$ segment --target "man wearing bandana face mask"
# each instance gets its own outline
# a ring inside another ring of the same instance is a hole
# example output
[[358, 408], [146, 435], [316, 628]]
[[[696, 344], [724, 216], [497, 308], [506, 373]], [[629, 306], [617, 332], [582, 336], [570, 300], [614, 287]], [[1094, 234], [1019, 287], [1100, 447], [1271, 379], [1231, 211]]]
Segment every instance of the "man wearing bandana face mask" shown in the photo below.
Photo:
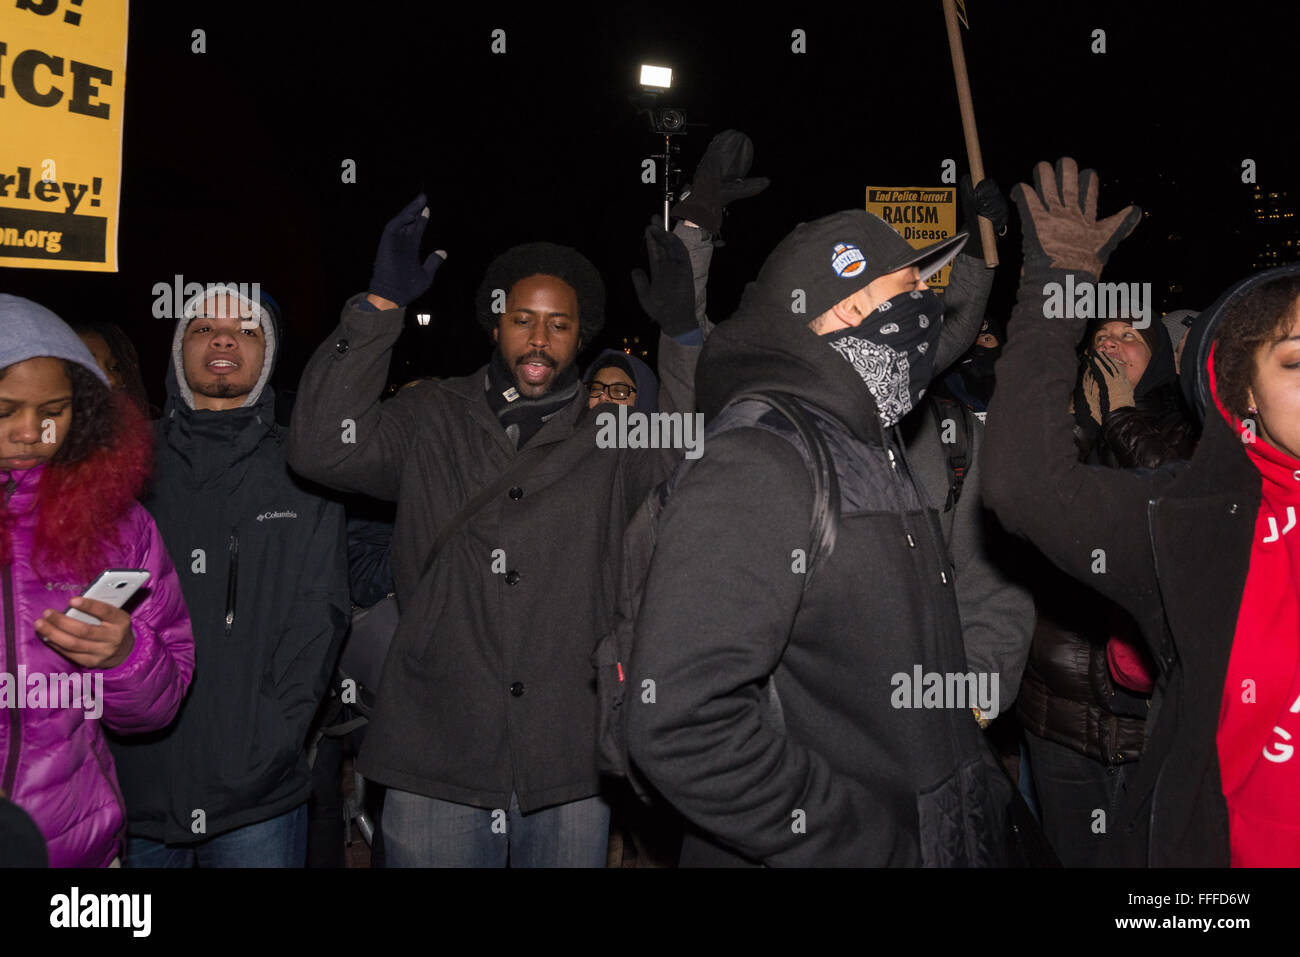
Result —
[[[627, 728], [631, 756], [646, 777], [688, 822], [682, 865], [993, 866], [1005, 863], [1004, 819], [1012, 787], [987, 746], [971, 706], [996, 716], [998, 701], [934, 700], [906, 686], [920, 672], [970, 675], [956, 599], [955, 574], [936, 510], [909, 470], [897, 425], [924, 397], [931, 375], [962, 353], [976, 331], [946, 335], [943, 309], [924, 281], [959, 252], [965, 233], [916, 251], [881, 219], [856, 209], [800, 225], [771, 254], [736, 312], [708, 338], [697, 369], [697, 398], [707, 426], [726, 415], [732, 427], [705, 433], [703, 456], [682, 470], [660, 517], [628, 674], [629, 688], [651, 679], [661, 691], [652, 705], [630, 695]], [[743, 396], [758, 390], [788, 395], [808, 414], [831, 454], [839, 488], [835, 543], [810, 569], [814, 492], [800, 439], [782, 416]]]

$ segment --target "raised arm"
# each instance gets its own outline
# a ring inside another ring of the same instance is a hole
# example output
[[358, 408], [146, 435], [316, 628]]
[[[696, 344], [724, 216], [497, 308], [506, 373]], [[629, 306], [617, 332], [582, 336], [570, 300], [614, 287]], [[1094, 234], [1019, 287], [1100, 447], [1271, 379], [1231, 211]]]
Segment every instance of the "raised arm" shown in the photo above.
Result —
[[1086, 466], [1078, 463], [1068, 407], [1076, 376], [1075, 348], [1087, 319], [1062, 306], [1067, 290], [1096, 281], [1110, 252], [1135, 226], [1142, 213], [1135, 206], [1097, 222], [1097, 179], [1090, 169], [1080, 174], [1073, 159], [1064, 158], [1056, 166], [1037, 164], [1034, 189], [1020, 183], [1011, 194], [1021, 211], [1025, 265], [1004, 353], [997, 365], [998, 386], [991, 403], [981, 463], [984, 499], [1009, 531], [1027, 538], [1060, 568], [1143, 617], [1157, 593], [1152, 553], [1146, 533], [1148, 501], [1171, 476], [1165, 473], [1143, 473]]
[[945, 312], [943, 326], [936, 349], [933, 369], [936, 379], [971, 347], [978, 335], [991, 291], [995, 271], [985, 265], [980, 230], [974, 225], [978, 216], [983, 215], [990, 219], [998, 233], [1004, 232], [1009, 210], [994, 180], [986, 179], [972, 190], [969, 175], [962, 176], [960, 192], [964, 223], [958, 233], [969, 227], [969, 239], [962, 252], [955, 258], [943, 299]]
[[409, 448], [411, 424], [409, 409], [397, 401], [380, 405], [393, 346], [402, 331], [406, 305], [427, 290], [446, 253], [439, 251], [420, 262], [419, 244], [429, 218], [423, 193], [387, 224], [380, 242], [368, 295], [353, 296], [344, 307], [340, 323], [315, 352], [302, 377], [290, 431], [287, 457], [292, 468], [302, 476], [331, 487], [394, 501], [397, 495], [400, 468]]

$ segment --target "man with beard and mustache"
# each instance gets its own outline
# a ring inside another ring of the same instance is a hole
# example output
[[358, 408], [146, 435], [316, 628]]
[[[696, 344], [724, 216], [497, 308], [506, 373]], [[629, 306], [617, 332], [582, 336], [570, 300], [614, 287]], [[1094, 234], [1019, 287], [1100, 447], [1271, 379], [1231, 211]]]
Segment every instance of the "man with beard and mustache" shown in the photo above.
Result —
[[[597, 705], [589, 656], [612, 618], [624, 525], [645, 496], [683, 454], [677, 449], [602, 449], [575, 358], [603, 327], [604, 286], [594, 266], [574, 249], [545, 242], [513, 247], [491, 263], [476, 297], [477, 317], [496, 345], [488, 365], [467, 376], [421, 383], [380, 404], [393, 347], [403, 328], [405, 306], [427, 291], [443, 258], [418, 256], [428, 212], [422, 195], [389, 223], [380, 242], [368, 294], [355, 295], [304, 373], [294, 419], [290, 460], [303, 474], [332, 487], [397, 502], [392, 562], [400, 622], [382, 673], [376, 709], [359, 762], [363, 775], [388, 787], [381, 820], [386, 866], [605, 866], [609, 821], [596, 764]], [[689, 277], [680, 296], [689, 332], [660, 339], [661, 410], [693, 411], [694, 363], [700, 336]]]
[[[707, 423], [733, 416], [733, 426], [706, 440], [704, 455], [684, 469], [660, 517], [627, 677], [631, 688], [654, 687], [655, 696], [629, 695], [628, 736], [631, 756], [651, 784], [690, 822], [682, 864], [852, 865], [990, 865], [1004, 862], [1003, 825], [1013, 786], [998, 766], [967, 701], [922, 702], [899, 694], [899, 675], [968, 672], [951, 562], [935, 510], [910, 470], [897, 426], [928, 391], [943, 324], [943, 306], [923, 281], [958, 254], [965, 233], [916, 251], [883, 220], [858, 209], [799, 225], [771, 254], [735, 314], [711, 334], [700, 362], [697, 391]], [[834, 546], [812, 570], [799, 560], [814, 551], [812, 482], [797, 435], [745, 392], [784, 392], [802, 408], [829, 447], [840, 492]]]

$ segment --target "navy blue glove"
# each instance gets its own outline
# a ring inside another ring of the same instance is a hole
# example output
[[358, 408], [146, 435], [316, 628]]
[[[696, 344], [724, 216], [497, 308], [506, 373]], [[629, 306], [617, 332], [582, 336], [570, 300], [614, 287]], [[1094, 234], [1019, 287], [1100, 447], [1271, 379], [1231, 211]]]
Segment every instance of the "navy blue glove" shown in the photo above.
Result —
[[422, 295], [431, 287], [436, 272], [446, 257], [446, 251], [438, 250], [421, 263], [419, 256], [420, 243], [428, 222], [427, 196], [422, 193], [385, 225], [375, 257], [373, 272], [368, 288], [368, 293], [392, 301], [402, 308]]
[[643, 310], [672, 338], [699, 329], [695, 314], [695, 283], [689, 252], [680, 239], [662, 228], [662, 217], [656, 216], [645, 230], [649, 275], [640, 268], [632, 270], [632, 279], [637, 296]]

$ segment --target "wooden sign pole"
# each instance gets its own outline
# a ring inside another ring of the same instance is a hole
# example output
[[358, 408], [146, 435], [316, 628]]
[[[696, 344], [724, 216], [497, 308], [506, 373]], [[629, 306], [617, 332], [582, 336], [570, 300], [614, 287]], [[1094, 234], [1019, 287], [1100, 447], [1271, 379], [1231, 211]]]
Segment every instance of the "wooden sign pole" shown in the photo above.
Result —
[[[985, 179], [964, 53], [959, 28], [955, 0], [942, 0], [947, 28], [947, 33], [953, 65], [965, 142], [973, 187]], [[988, 268], [998, 266], [995, 235], [992, 223], [981, 215], [977, 220]]]

